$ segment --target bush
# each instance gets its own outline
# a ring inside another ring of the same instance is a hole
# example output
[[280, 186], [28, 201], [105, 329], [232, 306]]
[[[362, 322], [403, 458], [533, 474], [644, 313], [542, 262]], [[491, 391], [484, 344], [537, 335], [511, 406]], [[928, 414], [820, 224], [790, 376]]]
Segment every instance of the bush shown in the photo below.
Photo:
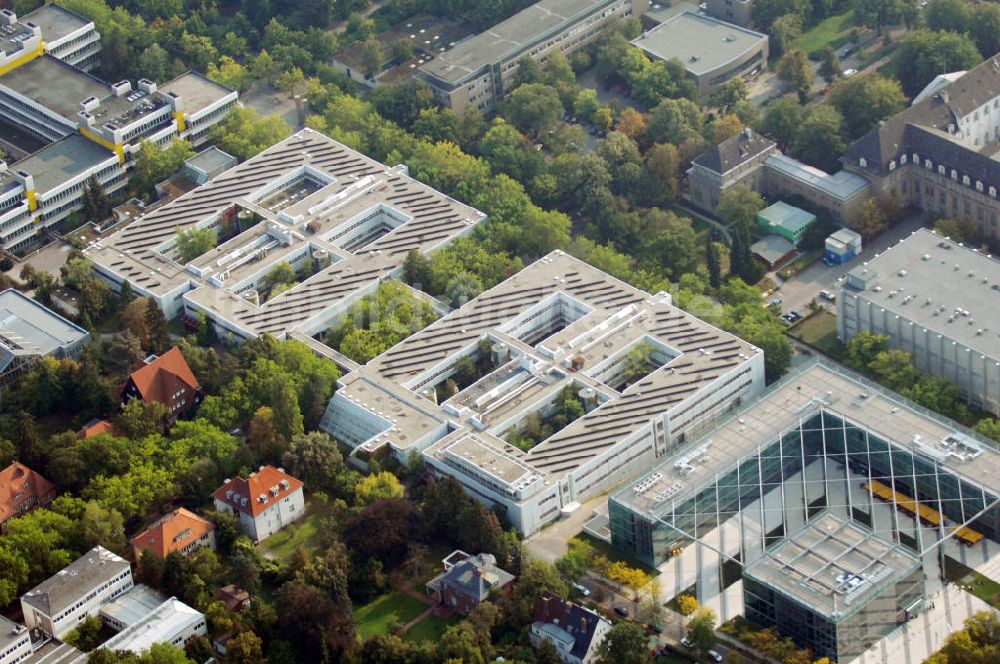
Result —
[[0, 271], [6, 272], [10, 270], [14, 267], [14, 263], [12, 259], [8, 256], [4, 256], [0, 261]]

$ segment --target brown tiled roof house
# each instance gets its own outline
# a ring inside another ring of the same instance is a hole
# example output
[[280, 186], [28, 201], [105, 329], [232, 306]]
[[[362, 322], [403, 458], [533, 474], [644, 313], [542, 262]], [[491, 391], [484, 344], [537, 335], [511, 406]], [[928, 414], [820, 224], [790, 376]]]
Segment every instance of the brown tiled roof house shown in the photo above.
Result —
[[168, 407], [172, 418], [176, 418], [189, 410], [200, 402], [202, 397], [198, 381], [185, 360], [180, 350], [175, 346], [162, 355], [153, 359], [130, 375], [123, 392], [123, 402], [127, 403], [136, 398], [147, 402], [155, 401]]
[[149, 551], [161, 559], [165, 558], [174, 551], [188, 555], [201, 548], [215, 548], [214, 524], [184, 508], [179, 508], [164, 516], [130, 541], [138, 560], [144, 551]]
[[14, 462], [0, 472], [0, 531], [9, 519], [19, 516], [39, 507], [44, 507], [50, 504], [56, 495], [56, 486], [36, 472], [18, 462]]

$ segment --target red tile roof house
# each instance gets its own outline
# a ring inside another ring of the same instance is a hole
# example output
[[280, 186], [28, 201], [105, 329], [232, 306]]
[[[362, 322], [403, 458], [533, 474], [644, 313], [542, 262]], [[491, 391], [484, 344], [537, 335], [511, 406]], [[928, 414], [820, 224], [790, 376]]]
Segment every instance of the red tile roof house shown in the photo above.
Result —
[[180, 350], [175, 346], [162, 355], [146, 362], [148, 363], [131, 374], [123, 391], [122, 400], [127, 403], [134, 399], [159, 402], [169, 408], [172, 421], [199, 403], [202, 397], [198, 381], [185, 360]]
[[79, 439], [88, 439], [103, 434], [118, 435], [112, 423], [103, 419], [94, 418], [86, 423], [78, 433]]
[[170, 554], [175, 551], [187, 556], [202, 548], [216, 549], [214, 529], [213, 523], [183, 508], [179, 508], [155, 522], [146, 530], [130, 540], [137, 560], [141, 559], [142, 553], [147, 550], [162, 560]]
[[216, 509], [237, 515], [244, 532], [258, 543], [303, 516], [305, 512], [303, 485], [301, 481], [287, 474], [283, 469], [262, 465], [256, 473], [251, 473], [248, 478], [237, 477], [225, 480], [224, 484], [213, 494]]
[[48, 506], [56, 496], [56, 486], [34, 471], [20, 463], [14, 462], [0, 472], [0, 530], [3, 530], [5, 522], [12, 518], [20, 516], [37, 508]]

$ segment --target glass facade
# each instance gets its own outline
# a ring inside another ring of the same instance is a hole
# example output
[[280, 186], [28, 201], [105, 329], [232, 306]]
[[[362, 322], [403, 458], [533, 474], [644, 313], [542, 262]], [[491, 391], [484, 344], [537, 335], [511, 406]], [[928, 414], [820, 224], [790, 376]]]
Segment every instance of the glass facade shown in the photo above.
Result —
[[[876, 499], [867, 494], [859, 500], [857, 486], [874, 479], [928, 506], [943, 515], [933, 542], [927, 540], [927, 529], [918, 529], [921, 541], [901, 535], [901, 522], [908, 517], [895, 510], [890, 511], [891, 527], [878, 535], [904, 543], [920, 552], [948, 534], [953, 526], [971, 520], [969, 526], [995, 542], [1000, 536], [1000, 506], [996, 495], [968, 482], [930, 458], [888, 442], [834, 414], [821, 409], [750, 456], [735, 461], [728, 472], [717, 475], [711, 482], [657, 508], [655, 513], [634, 510], [623, 496], [613, 495], [608, 503], [612, 544], [651, 565], [659, 565], [669, 559], [673, 548], [700, 537], [745, 510], [752, 510], [751, 519], [763, 526], [764, 537], [741, 556], [748, 561], [760, 556], [773, 539], [766, 534], [787, 532], [789, 520], [799, 524], [833, 502], [850, 517], [874, 528], [872, 515]], [[780, 510], [766, 508], [761, 497], [770, 494], [780, 497]], [[789, 483], [797, 485], [794, 492], [786, 491]]]
[[783, 593], [745, 573], [743, 578], [745, 611], [747, 619], [764, 626], [775, 626], [781, 634], [793, 638], [800, 646], [810, 648], [815, 658], [827, 657], [840, 662], [847, 662], [858, 656], [906, 620], [906, 608], [920, 599], [923, 593], [923, 571], [917, 565], [909, 573], [851, 612], [831, 618], [793, 600]]

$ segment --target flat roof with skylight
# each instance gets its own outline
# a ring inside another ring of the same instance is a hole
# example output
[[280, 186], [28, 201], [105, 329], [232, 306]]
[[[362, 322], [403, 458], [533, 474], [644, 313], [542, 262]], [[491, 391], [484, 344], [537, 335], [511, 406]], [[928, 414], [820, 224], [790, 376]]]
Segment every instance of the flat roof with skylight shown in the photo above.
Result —
[[695, 76], [705, 75], [733, 62], [738, 61], [758, 49], [765, 47], [768, 39], [766, 35], [704, 15], [691, 12], [684, 12], [668, 19], [631, 42], [658, 60], [678, 59], [688, 72]]

